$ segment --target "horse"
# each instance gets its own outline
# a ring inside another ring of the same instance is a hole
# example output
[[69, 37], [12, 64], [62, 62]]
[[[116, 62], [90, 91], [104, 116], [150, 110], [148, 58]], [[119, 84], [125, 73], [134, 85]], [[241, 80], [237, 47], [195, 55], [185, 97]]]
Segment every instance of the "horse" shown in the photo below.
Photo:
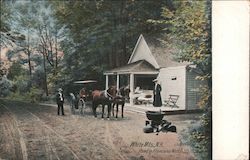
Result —
[[74, 114], [75, 114], [75, 109], [78, 109], [77, 97], [72, 93], [68, 94], [70, 95], [70, 99], [71, 109], [71, 113]]
[[75, 110], [78, 109], [79, 109], [79, 114], [82, 114], [83, 116], [84, 112], [84, 111], [86, 107], [86, 99], [88, 95], [87, 94], [86, 90], [83, 88], [82, 88], [79, 93], [80, 94], [75, 94], [71, 93], [69, 94], [71, 99], [70, 98], [71, 102], [71, 111], [74, 115], [75, 114]]
[[75, 114], [77, 109], [79, 110], [79, 114], [83, 115], [86, 108], [86, 95], [75, 94], [75, 95], [72, 93], [70, 93], [71, 103], [70, 102], [71, 106], [71, 113], [74, 114]]
[[97, 118], [96, 112], [96, 108], [100, 105], [102, 105], [102, 118], [104, 118], [104, 109], [106, 104], [108, 107], [108, 113], [107, 118], [109, 118], [111, 109], [112, 101], [113, 103], [113, 98], [114, 98], [116, 94], [116, 90], [115, 87], [111, 87], [113, 86], [109, 87], [107, 91], [94, 90], [92, 93], [92, 99], [93, 97], [92, 104], [92, 110], [95, 118], [96, 116]]
[[125, 101], [129, 101], [129, 98], [130, 90], [129, 86], [124, 86], [120, 88], [119, 91], [120, 95], [124, 97], [125, 99]]
[[[121, 87], [119, 90], [118, 95], [117, 95], [113, 98], [112, 113], [114, 118], [114, 107], [116, 104], [116, 118], [118, 118], [119, 106], [120, 105], [121, 105], [122, 113], [121, 112], [122, 119], [124, 117], [123, 112], [124, 114], [124, 109], [126, 98], [130, 97], [129, 96], [129, 92], [130, 92], [129, 88], [125, 87]], [[117, 89], [116, 92], [117, 94]]]

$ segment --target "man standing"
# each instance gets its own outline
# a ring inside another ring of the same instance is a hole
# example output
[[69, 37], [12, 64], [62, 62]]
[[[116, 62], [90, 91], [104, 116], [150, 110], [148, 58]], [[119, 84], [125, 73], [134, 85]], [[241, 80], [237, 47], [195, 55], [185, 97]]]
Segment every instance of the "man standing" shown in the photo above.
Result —
[[152, 81], [155, 82], [155, 86], [153, 91], [154, 95], [154, 97], [153, 106], [157, 107], [161, 107], [162, 105], [161, 92], [160, 94], [161, 90], [161, 86], [158, 82], [158, 79], [156, 79]]
[[60, 112], [61, 109], [62, 115], [64, 115], [64, 110], [63, 106], [64, 100], [63, 92], [62, 88], [59, 88], [58, 91], [58, 93], [56, 97], [57, 101], [58, 109], [58, 116]]

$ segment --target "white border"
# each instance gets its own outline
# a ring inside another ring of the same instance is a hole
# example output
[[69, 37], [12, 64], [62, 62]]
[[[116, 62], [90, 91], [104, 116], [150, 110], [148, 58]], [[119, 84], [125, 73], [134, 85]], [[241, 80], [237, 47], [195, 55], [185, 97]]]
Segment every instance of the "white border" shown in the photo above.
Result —
[[250, 15], [249, 17], [250, 9], [249, 11], [250, 2], [246, 0], [237, 1], [237, 0], [231, 1], [212, 1], [212, 36], [213, 70], [213, 159], [221, 159], [225, 160], [236, 159], [249, 159], [249, 82], [249, 44], [250, 27], [249, 23]]

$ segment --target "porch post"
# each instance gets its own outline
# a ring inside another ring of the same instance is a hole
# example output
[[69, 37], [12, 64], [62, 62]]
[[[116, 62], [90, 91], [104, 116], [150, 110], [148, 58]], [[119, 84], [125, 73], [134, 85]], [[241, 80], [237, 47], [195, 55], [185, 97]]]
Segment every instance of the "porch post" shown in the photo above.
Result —
[[107, 73], [106, 75], [106, 79], [105, 90], [107, 90], [109, 86], [108, 87], [109, 83], [109, 79]]
[[130, 75], [130, 106], [134, 105], [133, 104], [133, 100], [134, 88], [134, 75], [132, 72]]
[[117, 91], [119, 89], [119, 85], [120, 81], [119, 82], [120, 78], [119, 80], [119, 74], [117, 74], [117, 80], [116, 78], [117, 85], [116, 83]]

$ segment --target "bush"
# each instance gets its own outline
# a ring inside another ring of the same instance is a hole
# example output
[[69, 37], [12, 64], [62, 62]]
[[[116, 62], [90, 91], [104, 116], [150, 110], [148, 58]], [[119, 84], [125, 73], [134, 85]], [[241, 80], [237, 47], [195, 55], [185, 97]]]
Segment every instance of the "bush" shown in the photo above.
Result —
[[202, 160], [205, 159], [209, 159], [208, 152], [209, 154], [208, 147], [208, 137], [206, 137], [202, 131], [200, 131], [196, 130], [196, 131], [191, 132], [191, 134], [189, 138], [190, 144], [192, 146], [193, 150], [196, 155], [198, 159]]
[[20, 76], [15, 77], [14, 82], [15, 87], [18, 92], [22, 93], [26, 93], [30, 91], [31, 86], [31, 82], [28, 76], [24, 75], [20, 75]]
[[12, 100], [15, 99], [13, 100], [23, 101], [27, 101], [27, 100], [24, 94], [20, 94], [17, 90], [17, 92], [11, 92], [11, 94], [7, 97]]
[[6, 76], [3, 76], [0, 81], [0, 97], [5, 97], [10, 95], [11, 94], [11, 90], [13, 86], [12, 81], [8, 80]]
[[18, 92], [20, 91], [12, 92], [9, 97], [10, 99], [14, 99], [16, 100], [29, 102], [34, 103], [41, 101], [42, 96], [43, 92], [43, 91], [37, 88], [33, 87], [32, 87], [29, 92], [24, 93]]
[[181, 137], [181, 142], [187, 145], [191, 146], [192, 149], [197, 159], [201, 160], [206, 159], [211, 159], [211, 128], [210, 128], [211, 120], [209, 117], [210, 115], [206, 112], [200, 117], [200, 121], [195, 124], [190, 128], [182, 132]]
[[26, 96], [29, 100], [30, 102], [34, 103], [42, 100], [41, 99], [41, 98], [43, 94], [43, 91], [37, 88], [33, 87], [30, 89], [30, 93], [29, 91]]
[[41, 101], [48, 101], [50, 97], [48, 96], [45, 95], [47, 94], [43, 94], [41, 98]]
[[53, 94], [49, 96], [47, 96], [44, 94], [43, 96], [42, 94], [41, 101], [49, 103], [55, 103], [56, 101], [56, 96], [57, 95]]

